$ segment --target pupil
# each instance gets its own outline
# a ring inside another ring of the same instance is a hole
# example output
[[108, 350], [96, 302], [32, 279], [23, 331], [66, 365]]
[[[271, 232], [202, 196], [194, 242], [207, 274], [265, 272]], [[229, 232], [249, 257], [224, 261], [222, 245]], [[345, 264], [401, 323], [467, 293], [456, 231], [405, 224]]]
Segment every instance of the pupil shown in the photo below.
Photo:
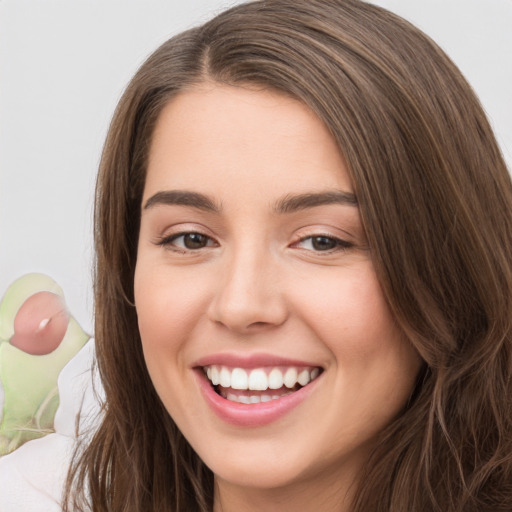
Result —
[[197, 249], [205, 247], [207, 242], [207, 236], [197, 233], [188, 233], [184, 238], [184, 242], [185, 246], [189, 249]]
[[320, 251], [324, 250], [323, 251], [332, 249], [336, 247], [336, 242], [334, 239], [327, 237], [322, 236], [318, 236], [313, 238], [312, 242], [313, 248]]

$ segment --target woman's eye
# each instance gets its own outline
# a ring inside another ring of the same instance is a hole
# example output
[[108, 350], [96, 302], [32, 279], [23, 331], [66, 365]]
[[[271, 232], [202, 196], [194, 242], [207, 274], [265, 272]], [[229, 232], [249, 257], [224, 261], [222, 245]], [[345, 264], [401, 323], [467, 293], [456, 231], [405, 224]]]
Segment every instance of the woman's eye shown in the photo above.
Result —
[[351, 243], [337, 238], [323, 235], [319, 235], [315, 236], [312, 236], [301, 239], [297, 244], [299, 248], [320, 252], [326, 252], [346, 249], [353, 246]]
[[189, 232], [187, 233], [180, 233], [163, 238], [159, 243], [159, 245], [170, 246], [180, 249], [187, 250], [196, 250], [215, 245], [212, 239], [206, 235], [196, 232]]

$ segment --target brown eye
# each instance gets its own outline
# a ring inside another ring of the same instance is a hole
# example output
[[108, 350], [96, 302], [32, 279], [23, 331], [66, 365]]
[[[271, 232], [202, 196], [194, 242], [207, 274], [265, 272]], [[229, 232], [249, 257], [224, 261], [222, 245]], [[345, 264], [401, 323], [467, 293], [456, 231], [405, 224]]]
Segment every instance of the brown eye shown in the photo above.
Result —
[[335, 237], [324, 235], [317, 235], [303, 238], [295, 246], [300, 248], [315, 252], [322, 252], [331, 253], [346, 250], [354, 246], [352, 243]]
[[324, 236], [316, 236], [311, 238], [311, 242], [313, 250], [321, 251], [325, 251], [334, 249], [338, 246], [338, 242], [336, 239]]
[[208, 247], [212, 247], [217, 245], [215, 241], [210, 237], [198, 232], [186, 232], [184, 233], [180, 233], [163, 238], [156, 244], [169, 249], [175, 249], [179, 251], [190, 251], [199, 250]]
[[186, 233], [188, 234], [181, 235], [183, 240], [183, 246], [187, 249], [200, 249], [206, 247], [210, 238], [205, 235], [198, 233]]
[[[182, 245], [186, 249], [201, 249], [207, 246], [210, 238], [200, 233], [185, 233], [174, 238], [173, 241], [176, 245]], [[182, 244], [177, 243], [181, 237], [182, 241]]]

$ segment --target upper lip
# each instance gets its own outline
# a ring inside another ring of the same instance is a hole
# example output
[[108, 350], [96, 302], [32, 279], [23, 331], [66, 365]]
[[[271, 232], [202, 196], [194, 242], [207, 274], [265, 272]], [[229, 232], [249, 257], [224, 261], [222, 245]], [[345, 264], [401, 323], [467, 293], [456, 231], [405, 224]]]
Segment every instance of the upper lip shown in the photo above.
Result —
[[263, 353], [246, 354], [222, 353], [218, 353], [202, 357], [193, 363], [191, 367], [203, 367], [213, 365], [222, 365], [228, 367], [250, 368], [269, 367], [281, 366], [312, 367], [317, 367], [321, 368], [322, 366], [314, 362], [288, 358], [276, 355]]

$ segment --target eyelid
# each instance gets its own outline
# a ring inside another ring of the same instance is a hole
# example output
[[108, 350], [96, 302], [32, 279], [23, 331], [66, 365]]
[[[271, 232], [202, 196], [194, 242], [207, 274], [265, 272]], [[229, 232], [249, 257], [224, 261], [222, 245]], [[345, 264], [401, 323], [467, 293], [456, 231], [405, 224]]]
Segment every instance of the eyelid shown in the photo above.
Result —
[[[291, 244], [291, 247], [300, 249], [314, 253], [320, 255], [327, 255], [331, 254], [345, 251], [353, 247], [355, 244], [338, 236], [333, 235], [329, 233], [321, 232], [305, 235], [307, 236], [302, 236], [296, 241]], [[316, 250], [313, 248], [307, 248], [299, 247], [300, 244], [308, 240], [312, 240], [316, 238], [322, 238], [329, 239], [335, 242], [336, 244], [334, 248], [323, 250]]]
[[216, 239], [211, 230], [201, 223], [190, 221], [181, 221], [183, 222], [167, 223], [155, 227], [155, 231], [154, 233], [156, 242], [164, 240], [169, 240], [176, 237], [192, 233], [196, 233], [210, 238], [214, 240]]
[[[198, 253], [205, 249], [209, 249], [220, 245], [216, 238], [210, 234], [210, 230], [201, 225], [193, 223], [184, 223], [168, 227], [162, 235], [157, 236], [153, 243], [158, 246], [181, 253]], [[337, 234], [320, 226], [305, 226], [296, 233], [293, 241], [289, 245], [290, 248], [297, 249], [313, 254], [322, 256], [326, 256], [346, 251], [358, 244], [350, 240], [352, 237], [348, 232], [345, 236]], [[174, 242], [178, 239], [192, 234], [197, 234], [207, 239], [206, 245], [202, 247], [191, 248]], [[303, 247], [304, 242], [315, 239], [316, 238], [325, 238], [333, 241], [335, 245], [331, 248], [321, 249], [313, 247]]]
[[[165, 247], [163, 248], [181, 253], [189, 253], [199, 252], [203, 249], [214, 247], [219, 245], [215, 238], [199, 229], [190, 228], [188, 229], [182, 229], [176, 232], [160, 236], [154, 241], [155, 245]], [[200, 235], [208, 239], [207, 245], [206, 246], [194, 249], [179, 246], [174, 243], [177, 239], [192, 234]]]

